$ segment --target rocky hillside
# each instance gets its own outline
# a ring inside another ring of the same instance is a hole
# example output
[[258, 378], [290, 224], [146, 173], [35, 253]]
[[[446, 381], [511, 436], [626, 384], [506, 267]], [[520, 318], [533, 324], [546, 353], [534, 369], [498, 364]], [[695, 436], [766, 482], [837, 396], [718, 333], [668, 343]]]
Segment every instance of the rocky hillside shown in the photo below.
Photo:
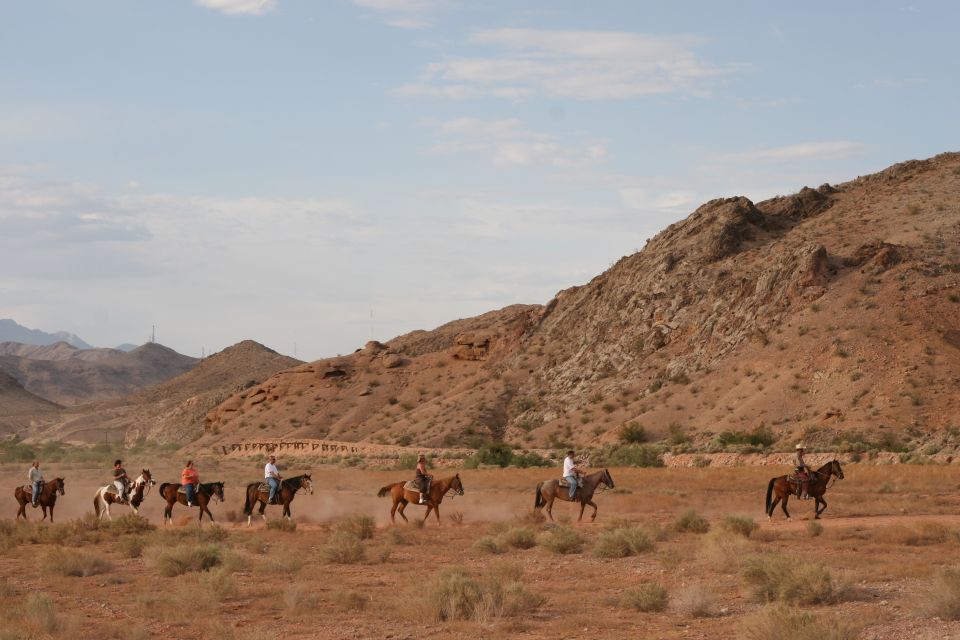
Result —
[[49, 415], [56, 412], [60, 407], [55, 404], [38, 397], [25, 390], [21, 384], [14, 378], [0, 370], [0, 436], [15, 432], [21, 428], [29, 426], [35, 417]]
[[105, 439], [134, 442], [142, 438], [162, 443], [175, 442], [189, 442], [203, 434], [203, 419], [210, 410], [237, 392], [257, 384], [277, 372], [299, 364], [299, 360], [281, 355], [253, 341], [244, 341], [206, 358], [185, 373], [120, 399], [69, 408], [55, 418], [46, 421], [42, 428], [35, 428], [27, 435], [36, 440], [54, 439], [75, 442], [101, 442]]
[[291, 435], [431, 445], [458, 444], [492, 437], [528, 446], [613, 441], [630, 422], [636, 437], [711, 445], [750, 440], [752, 434], [786, 443], [802, 437], [817, 445], [857, 441], [895, 447], [909, 439], [934, 441], [950, 427], [960, 427], [960, 252], [960, 154], [945, 154], [925, 161], [912, 161], [836, 186], [825, 185], [757, 203], [741, 197], [710, 201], [584, 286], [563, 290], [545, 306], [513, 307], [379, 344], [374, 342], [348, 357], [319, 361], [286, 370], [222, 403], [207, 416], [208, 438]]
[[[87, 357], [64, 342], [34, 349], [20, 345], [17, 350], [29, 355], [0, 355], [0, 369], [18, 380], [30, 392], [48, 400], [64, 405], [72, 405], [128, 395], [146, 387], [157, 384], [190, 370], [196, 365], [197, 359], [183, 355], [156, 343], [148, 343], [129, 352], [106, 349], [93, 349], [93, 356]], [[10, 343], [5, 343], [11, 351]]]
[[61, 360], [76, 359], [88, 361], [95, 361], [108, 359], [123, 355], [124, 351], [116, 349], [104, 348], [97, 348], [81, 349], [62, 341], [51, 344], [43, 345], [28, 344], [8, 341], [9, 342], [0, 342], [0, 356], [6, 355], [38, 360]]
[[75, 334], [62, 331], [51, 333], [25, 327], [10, 319], [0, 319], [0, 342], [12, 341], [21, 343], [37, 345], [47, 345], [64, 342], [81, 349], [89, 349], [94, 348]]

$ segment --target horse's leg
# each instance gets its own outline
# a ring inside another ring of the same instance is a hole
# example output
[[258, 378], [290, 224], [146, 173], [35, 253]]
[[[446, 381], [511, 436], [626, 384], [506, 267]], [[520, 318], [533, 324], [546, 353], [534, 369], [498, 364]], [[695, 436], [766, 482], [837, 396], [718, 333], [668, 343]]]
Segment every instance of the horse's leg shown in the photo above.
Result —
[[54, 521], [53, 512], [54, 510], [54, 502], [49, 505], [50, 519], [51, 525]]
[[823, 496], [816, 497], [815, 510], [815, 519], [820, 519], [820, 515], [824, 512], [827, 507], [827, 504]]
[[47, 506], [42, 504], [41, 503], [41, 507], [43, 515], [41, 519], [41, 521], [42, 521], [46, 520], [47, 516]]
[[26, 503], [24, 502], [20, 502], [16, 518], [18, 519], [22, 516], [26, 520], [27, 518], [25, 509]]
[[438, 526], [442, 526], [441, 517], [440, 519], [439, 510], [439, 505], [437, 505], [434, 509], [435, 514], [438, 525]]
[[770, 506], [769, 510], [767, 514], [769, 519], [771, 519], [776, 507], [782, 499], [778, 492], [776, 493], [774, 498]]
[[392, 506], [390, 511], [391, 521], [392, 524], [395, 524], [395, 516], [397, 509], [398, 503], [397, 501], [393, 501]]
[[781, 504], [781, 508], [785, 515], [787, 519], [790, 519], [791, 517], [787, 509], [787, 505], [790, 497], [790, 493], [786, 493], [783, 497]]
[[288, 520], [288, 521], [292, 519], [292, 514], [290, 508], [290, 502], [285, 502], [283, 506], [283, 516], [285, 516]]
[[580, 509], [580, 513], [578, 518], [578, 522], [582, 521], [583, 514], [586, 506], [586, 502], [585, 501], [581, 499], [580, 502], [581, 507]]
[[397, 512], [401, 515], [405, 522], [409, 522], [408, 518], [405, 515], [404, 511], [408, 503], [407, 499], [401, 498], [399, 501], [399, 507]]
[[552, 494], [550, 498], [547, 502], [546, 509], [550, 521], [553, 521], [552, 512], [552, 508], [554, 500], [556, 496]]
[[260, 505], [259, 512], [264, 522], [268, 521], [265, 515], [265, 510], [267, 505], [265, 501], [260, 500]]
[[428, 508], [423, 520], [424, 524], [425, 523], [434, 507], [433, 506], [428, 504]]
[[593, 507], [593, 512], [591, 516], [591, 522], [595, 521], [597, 514], [598, 509], [596, 504], [591, 500], [587, 500], [586, 503], [587, 504]]

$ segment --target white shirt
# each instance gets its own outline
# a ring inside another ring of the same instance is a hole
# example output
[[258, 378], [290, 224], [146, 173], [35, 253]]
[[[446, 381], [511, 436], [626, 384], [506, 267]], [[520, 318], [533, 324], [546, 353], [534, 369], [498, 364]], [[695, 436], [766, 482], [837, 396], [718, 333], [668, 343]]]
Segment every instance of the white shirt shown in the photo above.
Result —
[[43, 476], [39, 468], [31, 466], [28, 472], [28, 477], [31, 484], [37, 482], [43, 481]]
[[564, 459], [563, 468], [563, 477], [573, 475], [573, 470], [576, 466], [573, 457], [568, 456]]
[[267, 478], [279, 476], [279, 472], [275, 464], [270, 463], [266, 463], [264, 470], [264, 477]]

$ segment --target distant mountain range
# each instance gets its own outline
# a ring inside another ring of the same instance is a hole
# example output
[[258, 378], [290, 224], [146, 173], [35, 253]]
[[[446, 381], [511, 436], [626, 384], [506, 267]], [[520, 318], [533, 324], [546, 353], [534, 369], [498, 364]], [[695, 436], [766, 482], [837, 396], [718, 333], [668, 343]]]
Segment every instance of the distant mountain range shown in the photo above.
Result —
[[16, 342], [35, 345], [50, 345], [59, 342], [64, 342], [80, 349], [90, 349], [94, 347], [72, 333], [62, 331], [51, 333], [25, 327], [11, 319], [0, 319], [0, 342]]

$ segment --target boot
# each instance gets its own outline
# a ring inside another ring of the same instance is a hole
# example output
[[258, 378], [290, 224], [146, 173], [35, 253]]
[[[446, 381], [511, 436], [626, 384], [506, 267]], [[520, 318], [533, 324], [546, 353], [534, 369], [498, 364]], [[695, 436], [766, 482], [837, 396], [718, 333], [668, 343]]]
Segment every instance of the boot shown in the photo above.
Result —
[[808, 491], [809, 483], [804, 481], [803, 486], [801, 499], [805, 500], [809, 500], [810, 498]]

